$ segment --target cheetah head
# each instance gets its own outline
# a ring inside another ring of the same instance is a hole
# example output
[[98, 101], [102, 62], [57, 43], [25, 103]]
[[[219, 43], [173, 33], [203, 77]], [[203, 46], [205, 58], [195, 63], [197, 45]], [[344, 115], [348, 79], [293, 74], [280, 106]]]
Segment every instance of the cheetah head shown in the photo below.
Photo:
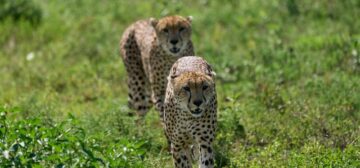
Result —
[[200, 117], [203, 113], [205, 109], [209, 104], [210, 100], [215, 96], [215, 86], [212, 74], [206, 74], [199, 72], [185, 72], [177, 76], [171, 76], [169, 80], [170, 80], [172, 87], [174, 95], [175, 101], [179, 104], [181, 109], [189, 112], [192, 116], [196, 117]]
[[190, 16], [185, 18], [180, 16], [168, 16], [161, 19], [157, 20], [153, 18], [150, 19], [151, 24], [154, 28], [156, 32], [158, 39], [158, 41], [162, 48], [171, 55], [176, 56], [177, 56], [185, 49], [187, 44], [191, 37], [191, 25], [192, 17]]

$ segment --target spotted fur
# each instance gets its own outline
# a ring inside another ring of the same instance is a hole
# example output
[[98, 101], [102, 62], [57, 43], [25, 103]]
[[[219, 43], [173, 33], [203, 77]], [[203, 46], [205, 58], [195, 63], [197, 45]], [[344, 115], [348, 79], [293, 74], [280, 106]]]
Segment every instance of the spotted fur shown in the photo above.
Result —
[[163, 105], [167, 81], [166, 78], [173, 63], [181, 57], [194, 54], [193, 45], [191, 39], [191, 17], [186, 18], [179, 16], [169, 16], [158, 20], [153, 18], [146, 20], [140, 20], [129, 26], [124, 32], [120, 44], [120, 51], [128, 76], [127, 80], [128, 90], [128, 103], [130, 108], [136, 110], [138, 115], [144, 116], [149, 110], [154, 103], [156, 110], [160, 112], [160, 117], [163, 118]]
[[204, 168], [212, 168], [214, 165], [214, 151], [212, 147], [212, 142], [214, 141], [217, 121], [217, 103], [214, 77], [214, 73], [208, 63], [203, 58], [192, 56], [181, 58], [175, 62], [169, 74], [164, 107], [164, 114], [165, 132], [169, 141], [171, 144], [171, 150], [175, 167], [180, 168], [190, 168], [192, 164], [192, 160], [191, 156], [192, 152], [192, 146], [195, 149], [200, 150], [199, 167]]

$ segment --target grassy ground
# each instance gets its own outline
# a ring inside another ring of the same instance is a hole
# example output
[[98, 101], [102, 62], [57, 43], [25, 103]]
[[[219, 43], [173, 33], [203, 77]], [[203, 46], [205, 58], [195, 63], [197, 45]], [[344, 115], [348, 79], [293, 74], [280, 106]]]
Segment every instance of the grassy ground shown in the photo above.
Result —
[[[118, 42], [124, 28], [135, 20], [172, 14], [193, 15], [193, 39], [196, 49], [196, 54], [205, 57], [213, 66], [217, 74], [219, 126], [215, 143], [217, 167], [360, 167], [360, 20], [360, 2], [356, 0], [306, 1], [297, 0], [265, 1], [260, 0], [238, 1], [144, 1], [135, 0], [129, 1], [92, 0], [66, 1], [20, 1], [0, 0], [0, 142], [0, 167], [14, 165], [40, 167], [72, 165], [76, 167], [102, 166], [119, 167], [172, 167], [171, 155], [163, 149], [166, 144], [158, 116], [154, 110], [148, 114], [144, 125], [135, 125], [135, 116], [130, 116], [127, 101], [126, 74], [118, 52]], [[3, 4], [30, 7], [13, 9]], [[23, 19], [17, 19], [19, 14], [23, 14]]]

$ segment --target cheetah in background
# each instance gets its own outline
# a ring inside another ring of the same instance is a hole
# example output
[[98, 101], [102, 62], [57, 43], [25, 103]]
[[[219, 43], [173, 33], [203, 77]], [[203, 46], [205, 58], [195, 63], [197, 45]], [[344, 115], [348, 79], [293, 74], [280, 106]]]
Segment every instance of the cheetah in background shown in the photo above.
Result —
[[193, 45], [191, 39], [191, 22], [192, 20], [190, 16], [186, 18], [179, 16], [168, 16], [158, 20], [153, 18], [146, 20], [141, 20], [134, 23], [125, 30], [120, 41], [120, 50], [128, 77], [127, 82], [129, 92], [128, 95], [128, 103], [130, 108], [137, 111], [138, 116], [144, 116], [154, 104], [157, 111], [159, 110], [161, 121], [163, 117], [163, 104], [167, 82], [166, 78], [169, 72], [171, 67], [176, 60], [183, 56], [194, 55]]
[[217, 103], [214, 76], [215, 74], [208, 63], [203, 58], [192, 56], [179, 58], [172, 67], [168, 77], [168, 83], [166, 91], [166, 95], [164, 105], [164, 114], [165, 132], [167, 137], [171, 144], [171, 150], [175, 167], [180, 168], [190, 168], [192, 160], [192, 146], [195, 149], [200, 150], [199, 167], [214, 167], [214, 152], [212, 147], [212, 143], [215, 137], [215, 133], [217, 121]]

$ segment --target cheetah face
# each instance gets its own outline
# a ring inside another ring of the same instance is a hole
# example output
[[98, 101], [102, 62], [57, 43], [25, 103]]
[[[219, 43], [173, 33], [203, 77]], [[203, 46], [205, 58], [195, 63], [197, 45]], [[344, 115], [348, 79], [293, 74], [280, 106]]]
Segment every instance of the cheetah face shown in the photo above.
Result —
[[170, 80], [173, 86], [173, 90], [174, 96], [176, 100], [179, 104], [181, 108], [190, 113], [193, 117], [198, 117], [202, 116], [204, 112], [206, 107], [209, 106], [210, 99], [215, 96], [215, 86], [213, 80], [209, 75], [197, 72], [186, 72], [177, 77]]
[[191, 37], [191, 17], [183, 18], [185, 17], [177, 16], [169, 16], [163, 18], [159, 20], [154, 19], [150, 19], [152, 26], [155, 28], [159, 43], [163, 49], [164, 50], [169, 54], [173, 56], [179, 56], [181, 52], [185, 49], [187, 44]]

